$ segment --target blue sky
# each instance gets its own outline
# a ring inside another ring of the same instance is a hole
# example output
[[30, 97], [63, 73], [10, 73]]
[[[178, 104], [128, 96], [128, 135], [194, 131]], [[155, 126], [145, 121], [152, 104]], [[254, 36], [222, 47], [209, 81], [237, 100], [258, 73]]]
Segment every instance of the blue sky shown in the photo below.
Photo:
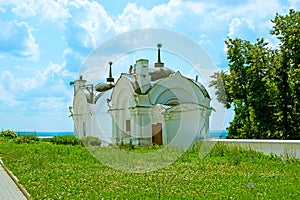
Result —
[[[233, 0], [224, 1], [220, 0], [203, 1], [163, 0], [146, 1], [142, 0], [128, 1], [115, 1], [105, 0], [101, 1], [63, 0], [14, 0], [10, 1], [0, 0], [0, 101], [0, 128], [17, 130], [42, 131], [73, 131], [73, 123], [69, 115], [68, 106], [72, 104], [73, 91], [68, 83], [78, 78], [81, 65], [92, 50], [108, 39], [122, 32], [142, 28], [161, 28], [176, 31], [185, 35], [199, 44], [207, 53], [219, 69], [227, 69], [226, 52], [224, 41], [227, 37], [238, 37], [252, 41], [263, 36], [274, 48], [279, 42], [268, 34], [272, 25], [270, 20], [274, 18], [275, 13], [286, 14], [291, 7], [298, 11], [300, 7], [300, 0], [241, 0], [237, 1]], [[228, 120], [233, 116], [229, 115]]]

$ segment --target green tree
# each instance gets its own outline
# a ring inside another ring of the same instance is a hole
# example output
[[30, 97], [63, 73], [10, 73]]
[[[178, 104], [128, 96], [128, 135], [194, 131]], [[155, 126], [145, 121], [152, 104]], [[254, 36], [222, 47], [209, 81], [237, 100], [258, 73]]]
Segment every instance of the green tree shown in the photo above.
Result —
[[247, 71], [249, 67], [249, 52], [251, 45], [249, 41], [244, 41], [240, 39], [233, 39], [227, 38], [229, 39], [225, 42], [228, 50], [227, 57], [229, 62], [230, 76], [227, 77], [227, 81], [229, 82], [230, 86], [228, 92], [228, 100], [234, 104], [235, 115], [235, 119], [233, 122], [234, 127], [241, 132], [245, 133], [245, 137], [250, 138], [252, 129], [251, 124], [251, 117], [249, 103], [249, 80]]
[[275, 102], [274, 93], [276, 93], [276, 88], [274, 82], [274, 68], [276, 55], [276, 51], [271, 50], [266, 42], [262, 39], [258, 39], [256, 43], [252, 45], [249, 51], [249, 67], [247, 72], [249, 81], [249, 105], [252, 111], [251, 115], [252, 119], [252, 134], [251, 138], [279, 138], [275, 133], [275, 129], [273, 125], [275, 118]]
[[256, 43], [252, 44], [248, 41], [236, 38], [236, 39], [228, 38], [225, 42], [227, 46], [227, 58], [229, 62], [229, 72], [219, 71], [212, 76], [213, 80], [210, 82], [210, 86], [215, 88], [218, 101], [222, 102], [227, 109], [234, 105], [235, 116], [228, 129], [230, 138], [270, 138], [293, 139], [300, 138], [300, 107], [300, 96], [300, 13], [290, 9], [289, 14], [284, 16], [278, 15], [278, 13], [273, 21], [274, 25], [270, 33], [278, 38], [280, 42], [279, 48], [273, 50], [269, 48], [267, 43], [262, 39], [257, 39]]
[[270, 137], [272, 132], [270, 124], [273, 118], [272, 95], [272, 87], [270, 87], [272, 78], [270, 72], [272, 68], [272, 59], [273, 51], [269, 49], [263, 39], [258, 39], [256, 43], [252, 45], [249, 41], [238, 39], [227, 38], [226, 44], [228, 49], [227, 56], [229, 63], [229, 68], [230, 72], [226, 77], [225, 81], [227, 82], [226, 92], [228, 103], [233, 104], [235, 113], [235, 118], [231, 123], [229, 129], [229, 137], [248, 138], [258, 138], [267, 137], [266, 134]]
[[269, 32], [273, 35], [280, 41], [279, 48], [278, 52], [280, 56], [279, 63], [276, 70], [276, 83], [278, 90], [277, 101], [276, 105], [278, 114], [278, 125], [277, 123], [278, 130], [282, 135], [283, 139], [292, 138], [299, 138], [300, 130], [300, 110], [299, 106], [300, 100], [300, 12], [297, 12], [291, 9], [288, 14], [284, 16], [277, 14], [276, 15], [274, 20], [271, 21], [274, 23], [273, 29]]

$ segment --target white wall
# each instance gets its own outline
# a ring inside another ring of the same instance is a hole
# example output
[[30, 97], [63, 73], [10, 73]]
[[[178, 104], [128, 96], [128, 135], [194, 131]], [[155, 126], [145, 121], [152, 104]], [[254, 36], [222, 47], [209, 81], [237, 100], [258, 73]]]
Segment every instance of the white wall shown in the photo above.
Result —
[[300, 140], [261, 140], [241, 139], [211, 139], [210, 142], [223, 142], [230, 145], [243, 147], [244, 148], [253, 150], [267, 154], [271, 154], [272, 153], [274, 154], [283, 156], [284, 159], [288, 156], [289, 156], [300, 159]]
[[173, 108], [174, 110], [167, 114], [166, 120], [168, 136], [168, 143], [172, 146], [183, 147], [187, 148], [195, 142], [195, 140], [201, 138], [199, 137], [205, 138], [206, 131], [206, 127], [208, 126], [206, 118], [209, 118], [206, 115], [206, 111], [207, 109], [200, 106], [196, 104], [181, 104]]
[[93, 136], [98, 137], [103, 141], [103, 143], [107, 144], [111, 143], [112, 133], [112, 119], [111, 114], [108, 113], [109, 108], [106, 100], [111, 98], [112, 89], [108, 91], [104, 92], [94, 105], [93, 114], [94, 118], [93, 129], [94, 129]]

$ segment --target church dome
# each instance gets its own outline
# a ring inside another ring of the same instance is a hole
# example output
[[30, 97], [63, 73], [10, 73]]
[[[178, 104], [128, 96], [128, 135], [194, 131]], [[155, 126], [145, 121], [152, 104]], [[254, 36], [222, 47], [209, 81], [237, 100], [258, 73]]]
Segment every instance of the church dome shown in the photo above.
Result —
[[169, 76], [174, 73], [176, 72], [174, 71], [173, 70], [166, 67], [157, 67], [155, 68], [150, 68], [150, 72], [149, 73], [151, 77], [151, 81], [155, 81], [159, 79], [168, 77]]
[[96, 91], [99, 92], [103, 92], [109, 90], [115, 86], [114, 83], [98, 83], [95, 87]]

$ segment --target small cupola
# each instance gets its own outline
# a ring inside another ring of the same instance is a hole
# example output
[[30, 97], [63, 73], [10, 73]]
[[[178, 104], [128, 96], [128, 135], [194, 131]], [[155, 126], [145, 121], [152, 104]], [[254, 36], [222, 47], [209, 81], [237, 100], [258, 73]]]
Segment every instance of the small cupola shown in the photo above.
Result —
[[114, 83], [114, 78], [112, 76], [112, 63], [113, 62], [109, 61], [109, 77], [107, 78], [107, 82], [111, 84]]
[[160, 43], [157, 44], [158, 52], [158, 57], [157, 55], [158, 59], [157, 62], [155, 64], [155, 68], [160, 67], [164, 67], [164, 63], [161, 62], [161, 59], [160, 50], [162, 46], [162, 44]]
[[114, 83], [114, 78], [112, 76], [112, 63], [110, 60], [109, 65], [109, 77], [106, 79], [107, 83], [100, 83], [95, 86], [96, 90], [96, 91], [101, 92], [103, 92], [109, 90], [115, 86]]
[[73, 85], [74, 83], [74, 87], [75, 91], [79, 90], [80, 88], [85, 86], [86, 80], [84, 80], [82, 75], [80, 75], [79, 79], [75, 81], [74, 81]]

